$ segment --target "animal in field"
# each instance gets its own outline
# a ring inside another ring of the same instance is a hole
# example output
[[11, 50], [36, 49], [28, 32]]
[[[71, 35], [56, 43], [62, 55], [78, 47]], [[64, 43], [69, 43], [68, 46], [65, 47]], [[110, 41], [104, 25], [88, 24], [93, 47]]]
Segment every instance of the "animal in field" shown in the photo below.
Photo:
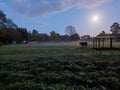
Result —
[[82, 47], [87, 47], [88, 43], [87, 45], [87, 42], [81, 42], [78, 44]]

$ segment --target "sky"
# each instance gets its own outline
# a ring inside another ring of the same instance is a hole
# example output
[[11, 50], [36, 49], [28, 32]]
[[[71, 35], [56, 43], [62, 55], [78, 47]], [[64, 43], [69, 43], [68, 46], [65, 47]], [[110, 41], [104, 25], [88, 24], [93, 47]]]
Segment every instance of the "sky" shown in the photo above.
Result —
[[61, 34], [65, 34], [65, 30], [67, 26], [73, 26], [75, 27], [77, 32], [80, 36], [84, 35], [88, 35], [95, 36], [101, 32], [101, 31], [105, 31], [106, 33], [110, 33], [110, 26], [115, 22], [116, 22], [120, 23], [120, 0], [0, 0], [0, 10], [4, 11], [4, 12], [8, 18], [12, 19], [12, 21], [20, 27], [27, 28], [28, 31], [33, 31], [31, 30], [35, 29], [41, 33], [45, 33], [49, 34], [51, 31], [55, 31], [57, 33]]

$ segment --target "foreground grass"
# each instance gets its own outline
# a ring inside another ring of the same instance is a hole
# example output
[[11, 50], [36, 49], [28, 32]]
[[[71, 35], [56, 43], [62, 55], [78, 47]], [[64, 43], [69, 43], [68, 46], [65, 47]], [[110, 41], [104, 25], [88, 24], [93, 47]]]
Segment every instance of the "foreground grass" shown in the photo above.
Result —
[[15, 46], [11, 45], [7, 45], [9, 46], [4, 46], [0, 47], [0, 90], [119, 90], [120, 88], [120, 52], [118, 51], [107, 51], [97, 52], [97, 53], [90, 48], [81, 48], [78, 46], [61, 46], [55, 45], [57, 46], [49, 45], [17, 45]]

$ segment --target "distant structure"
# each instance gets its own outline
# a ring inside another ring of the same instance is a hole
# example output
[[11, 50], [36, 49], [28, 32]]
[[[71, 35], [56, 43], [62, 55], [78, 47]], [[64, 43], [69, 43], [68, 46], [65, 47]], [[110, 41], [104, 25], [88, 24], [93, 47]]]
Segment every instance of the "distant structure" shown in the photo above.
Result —
[[[111, 35], [107, 36], [98, 36], [93, 38], [93, 49], [100, 50], [114, 49], [119, 49], [114, 47], [113, 46], [113, 41], [118, 37], [116, 36]], [[107, 45], [105, 45], [105, 41], [109, 41], [107, 43]]]
[[[102, 31], [100, 34], [93, 38], [93, 48], [97, 50], [108, 50], [106, 49], [110, 50], [108, 49], [115, 50], [120, 50], [120, 46], [118, 42], [119, 42], [120, 40], [120, 24], [119, 24], [117, 22], [113, 23], [114, 24], [110, 27], [110, 31], [113, 33], [109, 34], [111, 33], [105, 33], [105, 31]], [[115, 43], [116, 45], [118, 43], [118, 44], [115, 48]]]
[[91, 40], [92, 39], [90, 35], [83, 35], [82, 37], [81, 35], [81, 40]]
[[[119, 50], [120, 48], [120, 47], [115, 47], [115, 43], [116, 39], [120, 38], [120, 37], [116, 36], [112, 34], [105, 34], [103, 35], [99, 35], [93, 38], [93, 49], [100, 50]], [[105, 44], [106, 44], [106, 45], [105, 46]]]

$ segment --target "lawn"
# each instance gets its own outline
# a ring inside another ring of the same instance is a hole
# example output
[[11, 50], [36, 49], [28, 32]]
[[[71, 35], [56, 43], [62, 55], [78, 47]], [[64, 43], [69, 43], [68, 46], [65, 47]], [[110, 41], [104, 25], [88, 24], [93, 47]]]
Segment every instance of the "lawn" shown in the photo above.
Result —
[[0, 90], [120, 90], [120, 51], [105, 51], [97, 52], [93, 50], [93, 49], [89, 47], [85, 48], [81, 48], [80, 46], [74, 45], [53, 45], [51, 44], [47, 45], [41, 44], [37, 44], [29, 45], [31, 44], [28, 44], [24, 45], [7, 45], [0, 47]]

